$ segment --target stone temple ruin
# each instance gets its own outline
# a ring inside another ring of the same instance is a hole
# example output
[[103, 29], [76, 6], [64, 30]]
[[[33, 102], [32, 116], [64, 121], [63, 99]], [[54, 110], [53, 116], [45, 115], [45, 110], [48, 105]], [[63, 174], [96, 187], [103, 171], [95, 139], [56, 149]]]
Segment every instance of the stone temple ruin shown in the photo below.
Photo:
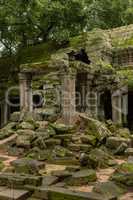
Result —
[[49, 41], [46, 43], [21, 49], [18, 55], [8, 58], [0, 58], [0, 77], [1, 81], [0, 90], [1, 99], [0, 103], [0, 149], [2, 153], [0, 161], [0, 199], [55, 200], [118, 200], [130, 199], [123, 194], [129, 195], [130, 189], [133, 185], [133, 138], [132, 134], [133, 128], [133, 61], [133, 25], [130, 25], [110, 30], [105, 30], [97, 29], [73, 38], [61, 45]]
[[[77, 111], [80, 112], [85, 113], [90, 116], [100, 120], [105, 120], [112, 119], [113, 122], [118, 123], [131, 128], [133, 120], [132, 106], [133, 90], [131, 82], [132, 76], [133, 52], [132, 48], [133, 26], [129, 26], [106, 31], [98, 30], [87, 33], [71, 40], [68, 46], [58, 50], [53, 54], [47, 58], [40, 62], [39, 63], [39, 58], [34, 58], [36, 62], [30, 63], [25, 63], [20, 65], [20, 71], [19, 75], [20, 85], [20, 110], [33, 111], [34, 108], [32, 100], [33, 99], [37, 101], [37, 94], [33, 97], [34, 89], [33, 85], [37, 85], [36, 84], [42, 75], [44, 79], [38, 89], [43, 93], [45, 92], [39, 88], [45, 88], [45, 86], [51, 90], [51, 99], [54, 101], [56, 109], [58, 106], [58, 112], [61, 113], [64, 123], [71, 124], [74, 116]], [[44, 108], [51, 106], [47, 100], [46, 101]], [[54, 97], [55, 93], [58, 95], [58, 103], [56, 97]], [[60, 94], [56, 92], [60, 87]], [[26, 54], [28, 61], [30, 55]], [[32, 48], [30, 53], [32, 52]]]

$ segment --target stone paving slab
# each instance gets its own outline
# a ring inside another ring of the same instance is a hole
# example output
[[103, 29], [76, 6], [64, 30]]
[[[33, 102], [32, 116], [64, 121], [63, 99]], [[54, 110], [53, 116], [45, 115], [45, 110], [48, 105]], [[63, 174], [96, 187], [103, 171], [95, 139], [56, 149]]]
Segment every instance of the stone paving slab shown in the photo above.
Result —
[[7, 188], [6, 188], [1, 191], [0, 192], [0, 200], [25, 200], [30, 196], [30, 192], [25, 190], [19, 190]]
[[63, 200], [117, 200], [117, 197], [114, 197], [106, 198], [100, 195], [93, 193], [76, 192], [72, 191], [71, 190], [57, 187], [39, 187], [35, 190], [35, 194], [34, 192], [33, 197], [38, 198], [49, 200], [60, 200], [58, 199]]

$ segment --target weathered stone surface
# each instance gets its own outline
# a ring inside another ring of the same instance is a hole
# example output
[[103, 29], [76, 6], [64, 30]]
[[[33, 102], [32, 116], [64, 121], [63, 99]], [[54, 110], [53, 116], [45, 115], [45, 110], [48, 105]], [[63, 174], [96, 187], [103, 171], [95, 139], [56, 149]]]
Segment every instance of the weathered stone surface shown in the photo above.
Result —
[[88, 163], [90, 167], [91, 166], [93, 168], [98, 168], [96, 167], [101, 168], [105, 168], [109, 166], [110, 165], [110, 161], [113, 161], [113, 157], [105, 151], [104, 151], [101, 149], [95, 148], [97, 149], [93, 149], [89, 154], [89, 159]]
[[51, 139], [47, 139], [45, 142], [46, 146], [50, 148], [53, 148], [53, 146], [60, 145], [61, 144], [61, 140], [60, 139], [56, 139], [52, 138]]
[[22, 200], [26, 199], [30, 196], [30, 192], [25, 190], [20, 190], [16, 189], [18, 190], [10, 188], [8, 189], [9, 188], [5, 189], [7, 188], [3, 189], [4, 190], [0, 191], [0, 199], [3, 200]]
[[59, 158], [49, 159], [49, 163], [54, 164], [56, 164], [59, 165], [57, 164], [62, 165], [79, 165], [79, 160], [74, 157], [69, 157], [71, 156], [67, 157]]
[[51, 125], [55, 130], [57, 134], [64, 134], [73, 132], [74, 128], [73, 126], [66, 126], [65, 124], [53, 123], [55, 124], [51, 124]]
[[68, 146], [68, 148], [72, 151], [80, 151], [80, 146], [78, 144], [70, 143]]
[[125, 185], [128, 186], [133, 186], [133, 163], [124, 163], [120, 165], [119, 165], [112, 176], [111, 175], [111, 180], [114, 181], [119, 184], [123, 184], [125, 187]]
[[123, 143], [125, 143], [129, 146], [131, 144], [131, 140], [129, 139], [124, 138], [120, 137], [111, 137], [107, 138], [107, 141], [106, 146], [112, 149], [115, 149]]
[[87, 166], [89, 162], [89, 155], [85, 153], [81, 153], [79, 160], [80, 160], [80, 165], [83, 166]]
[[25, 184], [26, 185], [39, 186], [42, 184], [42, 177], [40, 176], [36, 176], [23, 174], [11, 173], [1, 173], [0, 176], [0, 185], [3, 186], [7, 186], [11, 187], [9, 186], [14, 185], [14, 188], [23, 188]]
[[129, 156], [127, 162], [129, 163], [133, 163], [133, 156]]
[[83, 135], [85, 136], [81, 136], [81, 141], [86, 144], [89, 144], [95, 146], [97, 141], [95, 136], [91, 135]]
[[41, 168], [44, 168], [44, 163], [42, 162], [38, 162], [40, 161], [24, 158], [23, 159], [19, 159], [12, 162], [12, 166], [14, 166], [15, 170], [16, 173], [31, 174], [38, 174], [38, 173]]
[[43, 180], [42, 185], [45, 186], [50, 186], [57, 183], [59, 179], [58, 178], [57, 176], [55, 176], [47, 175], [43, 177]]
[[131, 136], [129, 129], [127, 128], [119, 128], [116, 132], [117, 135], [124, 138], [128, 138], [126, 139], [130, 138], [130, 134]]
[[70, 139], [72, 139], [72, 134], [57, 134], [59, 135], [55, 135], [54, 138], [63, 140], [68, 139], [72, 140]]
[[19, 122], [20, 118], [20, 112], [15, 112], [11, 114], [10, 120], [13, 122]]
[[98, 183], [94, 186], [93, 191], [94, 192], [98, 194], [99, 194], [99, 196], [101, 195], [105, 198], [111, 198], [115, 196], [116, 197], [118, 197], [122, 195], [125, 191], [125, 190], [121, 188], [117, 185], [114, 183], [110, 181], [108, 182]]
[[68, 166], [67, 165], [66, 170], [72, 172], [76, 172], [80, 170], [80, 166], [76, 165], [70, 165], [72, 166]]
[[125, 143], [122, 143], [116, 150], [114, 153], [116, 155], [124, 155], [125, 152], [128, 147], [129, 146]]
[[28, 122], [23, 122], [18, 125], [18, 129], [25, 129], [34, 130], [35, 129], [34, 125]]
[[[50, 187], [46, 188], [38, 188], [35, 192], [33, 196], [37, 198], [39, 198], [37, 197], [47, 199], [49, 198], [51, 200], [57, 200], [61, 199], [68, 200], [103, 200], [103, 196], [100, 196], [94, 193], [75, 192], [71, 191], [72, 190], [65, 189], [58, 187]], [[104, 200], [117, 200], [117, 198], [115, 197], [111, 198], [104, 198]]]
[[70, 155], [70, 157], [74, 156], [73, 152], [72, 152], [66, 148], [59, 146], [55, 146], [53, 150], [52, 151], [52, 156], [55, 157], [69, 157]]
[[0, 140], [4, 139], [14, 134], [14, 133], [16, 129], [16, 123], [15, 122], [11, 122], [9, 123], [5, 126], [5, 127], [0, 130]]
[[59, 171], [54, 171], [53, 170], [52, 175], [60, 178], [63, 179], [67, 177], [68, 177], [72, 176], [72, 172], [65, 170], [57, 170]]
[[70, 185], [76, 186], [80, 186], [88, 184], [90, 182], [95, 182], [97, 179], [96, 172], [94, 170], [84, 169], [86, 170], [81, 170], [77, 172], [73, 173], [72, 177], [67, 180], [67, 184]]
[[79, 151], [84, 152], [89, 152], [91, 150], [92, 146], [88, 144], [77, 144], [72, 143], [68, 144], [68, 149], [70, 149], [72, 151], [77, 151], [75, 152]]
[[19, 135], [17, 138], [16, 142], [16, 146], [19, 147], [25, 148], [29, 149], [31, 145], [30, 138], [30, 136], [28, 135]]
[[128, 148], [127, 150], [126, 148], [125, 154], [128, 156], [133, 156], [133, 148]]
[[103, 139], [108, 137], [112, 135], [112, 133], [106, 128], [105, 124], [99, 121], [92, 118], [87, 117], [83, 114], [78, 115], [80, 116], [80, 117], [86, 124], [87, 129], [86, 130], [86, 134], [95, 136], [100, 142], [104, 140]]

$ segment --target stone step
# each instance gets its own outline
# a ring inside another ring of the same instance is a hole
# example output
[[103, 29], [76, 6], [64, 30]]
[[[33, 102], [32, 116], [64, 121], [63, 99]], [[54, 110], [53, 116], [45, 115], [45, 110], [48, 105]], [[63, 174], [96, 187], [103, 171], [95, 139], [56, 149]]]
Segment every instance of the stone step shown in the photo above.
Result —
[[24, 174], [26, 175], [22, 174], [8, 173], [4, 173], [0, 174], [0, 185], [3, 186], [7, 186], [11, 187], [13, 184], [14, 188], [21, 188], [25, 185], [27, 184], [29, 185], [36, 186], [40, 186], [42, 183], [42, 178], [41, 176], [37, 176], [26, 174], [28, 175]]
[[31, 193], [29, 191], [23, 190], [14, 189], [8, 188], [4, 188], [0, 190], [0, 200], [26, 200], [29, 196], [30, 198]]
[[71, 190], [58, 187], [38, 187], [37, 189], [36, 187], [35, 193], [34, 191], [33, 197], [38, 198], [44, 199], [47, 200], [60, 200], [58, 199], [63, 200], [117, 200], [117, 197], [112, 197], [106, 198], [101, 195], [95, 193], [91, 193], [79, 192], [71, 191]]

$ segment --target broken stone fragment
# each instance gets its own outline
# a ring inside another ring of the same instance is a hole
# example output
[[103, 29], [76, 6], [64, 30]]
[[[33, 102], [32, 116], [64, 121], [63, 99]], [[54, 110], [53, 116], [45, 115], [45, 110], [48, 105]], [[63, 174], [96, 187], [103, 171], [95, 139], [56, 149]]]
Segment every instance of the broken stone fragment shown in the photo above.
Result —
[[76, 172], [80, 170], [80, 166], [76, 165], [69, 165], [71, 166], [67, 166], [66, 169], [68, 171], [72, 172]]
[[92, 135], [83, 135], [85, 136], [81, 136], [81, 140], [83, 143], [88, 144], [95, 146], [97, 141], [96, 137]]
[[82, 120], [84, 121], [86, 129], [86, 135], [92, 135], [96, 137], [99, 142], [101, 142], [106, 138], [112, 135], [112, 134], [107, 128], [104, 123], [101, 122], [92, 118], [90, 118], [82, 114], [79, 115]]
[[63, 140], [67, 139], [71, 140], [72, 138], [72, 134], [58, 134], [54, 136], [54, 138]]
[[131, 186], [132, 188], [133, 184], [133, 163], [124, 163], [120, 165], [119, 165], [113, 174], [110, 178], [110, 180], [111, 180], [119, 184], [122, 184], [124, 186]]
[[10, 120], [13, 122], [19, 122], [20, 120], [20, 112], [15, 112], [11, 114]]
[[128, 138], [126, 139], [130, 138], [130, 134], [131, 136], [129, 129], [127, 128], [120, 128], [116, 131], [116, 135], [118, 135], [119, 137]]
[[75, 155], [69, 150], [63, 147], [59, 146], [55, 146], [55, 147], [52, 151], [53, 158], [54, 157], [69, 157], [70, 156], [71, 157]]
[[3, 186], [7, 186], [11, 187], [12, 184], [14, 187], [15, 188], [24, 188], [24, 184], [25, 185], [40, 186], [42, 183], [42, 177], [40, 176], [36, 176], [28, 174], [29, 175], [24, 174], [12, 173], [1, 173], [0, 176], [0, 185]]
[[119, 197], [126, 192], [125, 190], [114, 183], [115, 182], [107, 181], [109, 182], [97, 183], [93, 188], [93, 192], [97, 193], [98, 195], [99, 193], [99, 197], [101, 195], [105, 198], [113, 198], [114, 196], [118, 198]]
[[27, 157], [28, 158], [32, 159], [36, 159], [40, 161], [42, 161], [49, 160], [49, 159], [51, 156], [51, 150], [47, 149], [41, 150], [40, 148], [36, 147], [32, 148], [34, 149], [30, 149], [32, 150], [28, 152]]
[[66, 181], [67, 185], [76, 186], [80, 186], [88, 184], [90, 182], [95, 182], [97, 179], [96, 172], [94, 170], [84, 169], [86, 170], [81, 170], [77, 172], [73, 173], [72, 177], [68, 178]]
[[125, 154], [127, 147], [128, 149], [128, 145], [126, 143], [122, 143], [119, 147], [118, 145], [118, 148], [115, 150], [114, 155], [124, 155], [124, 152]]
[[17, 173], [28, 174], [39, 174], [39, 170], [45, 167], [44, 163], [42, 162], [40, 162], [36, 160], [25, 158], [21, 159], [19, 159], [12, 162], [11, 165], [15, 168], [15, 172]]
[[67, 189], [60, 187], [38, 187], [37, 189], [36, 187], [35, 193], [34, 191], [33, 197], [43, 199], [49, 200], [47, 199], [54, 200], [117, 200], [117, 197], [109, 198], [105, 198], [101, 195], [99, 196], [98, 194], [94, 193], [81, 192], [77, 192]]
[[34, 120], [39, 121], [52, 121], [50, 122], [55, 121], [56, 121], [57, 117], [57, 109], [53, 107], [49, 107], [51, 108], [44, 108], [46, 109], [42, 108], [36, 109], [34, 111]]
[[122, 143], [126, 143], [129, 147], [131, 143], [131, 141], [132, 140], [121, 137], [110, 137], [108, 138], [107, 139], [106, 146], [111, 149], [115, 149], [119, 147], [117, 146], [120, 146]]
[[125, 152], [125, 155], [129, 156], [133, 156], [133, 148], [127, 148]]
[[42, 186], [50, 186], [57, 183], [59, 179], [58, 178], [57, 176], [45, 175], [43, 178]]
[[87, 166], [89, 162], [89, 155], [85, 153], [81, 153], [79, 160], [80, 160], [80, 165], [83, 166]]
[[72, 133], [74, 131], [74, 127], [72, 126], [68, 126], [64, 124], [54, 123], [55, 124], [51, 124], [51, 125], [55, 130], [57, 134], [61, 134]]
[[0, 130], [0, 140], [4, 139], [14, 134], [16, 130], [16, 123], [15, 122], [12, 122], [8, 123], [5, 127]]
[[113, 161], [113, 158], [108, 152], [104, 151], [101, 149], [95, 148], [97, 149], [93, 149], [89, 154], [88, 153], [89, 157], [88, 165], [93, 168], [105, 168], [109, 166], [110, 166], [111, 161]]
[[50, 138], [50, 139], [45, 140], [45, 143], [48, 148], [52, 148], [56, 145], [60, 145], [61, 144], [61, 140], [59, 139]]
[[48, 121], [36, 121], [37, 127], [38, 125], [38, 130], [40, 129], [43, 130], [41, 129], [45, 130], [46, 129], [48, 125]]
[[60, 178], [60, 180], [63, 180], [64, 178], [72, 176], [72, 172], [65, 170], [57, 170], [59, 171], [54, 171], [53, 170], [52, 175]]
[[16, 146], [19, 147], [26, 148], [30, 148], [31, 146], [31, 142], [34, 140], [35, 136], [35, 132], [32, 130], [26, 129], [24, 130], [17, 130], [18, 138], [17, 136], [16, 142]]
[[28, 122], [23, 122], [18, 125], [18, 129], [25, 129], [34, 130], [35, 129], [34, 125]]
[[19, 135], [16, 140], [16, 146], [18, 147], [27, 148], [25, 149], [30, 149], [31, 146], [30, 137], [29, 135]]

